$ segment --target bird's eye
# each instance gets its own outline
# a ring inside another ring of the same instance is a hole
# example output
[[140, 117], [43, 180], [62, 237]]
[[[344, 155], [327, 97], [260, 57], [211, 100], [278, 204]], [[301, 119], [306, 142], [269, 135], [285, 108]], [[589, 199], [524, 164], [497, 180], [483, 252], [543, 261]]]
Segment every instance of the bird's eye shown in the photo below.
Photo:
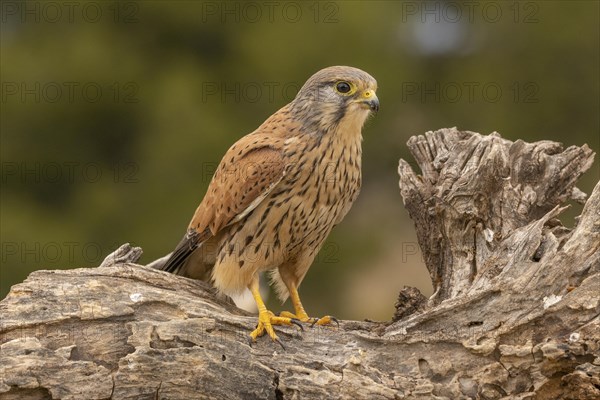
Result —
[[348, 82], [340, 81], [342, 82], [338, 82], [335, 87], [338, 92], [344, 94], [346, 94], [350, 92], [351, 91], [351, 87], [349, 83]]

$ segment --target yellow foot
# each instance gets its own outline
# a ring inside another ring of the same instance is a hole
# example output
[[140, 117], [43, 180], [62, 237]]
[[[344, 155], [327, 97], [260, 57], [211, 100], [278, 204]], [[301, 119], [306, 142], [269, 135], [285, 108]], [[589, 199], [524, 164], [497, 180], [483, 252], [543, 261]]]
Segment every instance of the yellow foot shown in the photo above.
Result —
[[282, 311], [279, 315], [280, 317], [294, 319], [304, 322], [311, 323], [311, 328], [315, 325], [327, 325], [332, 323], [330, 322], [335, 322], [338, 327], [340, 322], [334, 317], [328, 315], [320, 318], [310, 317], [306, 314], [302, 315], [297, 315], [287, 311]]
[[273, 325], [297, 325], [302, 331], [303, 328], [298, 319], [291, 317], [276, 316], [270, 311], [266, 310], [262, 312], [259, 312], [257, 328], [250, 333], [251, 343], [256, 341], [258, 337], [262, 336], [265, 332], [270, 336], [272, 340], [280, 344], [285, 349], [282, 343], [277, 336], [273, 328]]

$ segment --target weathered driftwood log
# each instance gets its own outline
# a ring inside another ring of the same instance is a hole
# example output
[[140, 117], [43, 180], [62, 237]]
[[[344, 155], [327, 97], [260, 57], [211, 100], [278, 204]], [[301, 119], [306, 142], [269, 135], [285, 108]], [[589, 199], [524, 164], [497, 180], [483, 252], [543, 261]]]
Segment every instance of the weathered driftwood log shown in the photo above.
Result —
[[0, 399], [142, 399], [249, 398], [460, 399], [600, 399], [600, 182], [593, 191], [574, 229], [565, 229], [556, 218], [567, 199], [584, 200], [585, 195], [574, 187], [576, 179], [592, 164], [593, 154], [586, 146], [564, 149], [552, 142], [527, 143], [506, 141], [495, 134], [487, 136], [447, 129], [411, 138], [409, 145], [424, 175], [417, 176], [404, 160], [399, 166], [401, 193], [416, 227], [426, 263], [437, 291], [428, 302], [416, 289], [406, 288], [400, 294], [394, 321], [386, 323], [342, 321], [340, 326], [308, 329], [279, 328], [286, 350], [264, 338], [251, 347], [246, 338], [256, 319], [215, 294], [208, 285], [135, 264], [142, 250], [124, 245], [98, 268], [58, 271], [37, 271], [13, 289], [0, 304]]

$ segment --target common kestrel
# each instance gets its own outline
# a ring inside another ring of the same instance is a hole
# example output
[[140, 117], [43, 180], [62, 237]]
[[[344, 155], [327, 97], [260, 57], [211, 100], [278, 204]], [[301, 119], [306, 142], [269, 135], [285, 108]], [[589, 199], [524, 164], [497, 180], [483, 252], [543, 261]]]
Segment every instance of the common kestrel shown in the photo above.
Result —
[[[185, 235], [161, 269], [187, 277], [209, 281], [219, 290], [227, 294], [237, 294], [249, 288], [259, 308], [258, 325], [250, 334], [252, 341], [266, 332], [272, 339], [281, 343], [273, 329], [274, 324], [300, 325], [299, 321], [322, 325], [330, 323], [333, 317], [312, 318], [307, 315], [299, 298], [298, 288], [319, 250], [330, 232], [344, 217], [357, 197], [361, 186], [361, 155], [362, 127], [369, 114], [379, 109], [379, 101], [376, 95], [377, 84], [374, 78], [360, 69], [344, 66], [334, 66], [317, 71], [301, 88], [294, 100], [276, 112], [254, 131], [238, 140], [226, 153], [216, 171], [205, 195], [195, 212]], [[283, 312], [277, 316], [266, 308], [259, 292], [259, 272], [269, 271], [279, 298], [283, 301], [290, 295], [295, 313]]]

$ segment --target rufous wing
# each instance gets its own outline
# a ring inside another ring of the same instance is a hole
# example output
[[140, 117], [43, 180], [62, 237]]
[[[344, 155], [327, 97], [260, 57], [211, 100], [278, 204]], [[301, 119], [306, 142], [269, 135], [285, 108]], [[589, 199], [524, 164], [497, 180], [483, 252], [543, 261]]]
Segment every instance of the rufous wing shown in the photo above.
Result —
[[247, 136], [238, 141], [225, 155], [213, 177], [204, 198], [198, 207], [188, 227], [187, 233], [176, 248], [163, 269], [170, 272], [175, 272], [199, 245], [210, 237], [215, 235], [224, 228], [240, 221], [261, 203], [282, 179], [285, 173], [285, 165], [282, 150], [272, 145], [261, 144], [251, 137]]

